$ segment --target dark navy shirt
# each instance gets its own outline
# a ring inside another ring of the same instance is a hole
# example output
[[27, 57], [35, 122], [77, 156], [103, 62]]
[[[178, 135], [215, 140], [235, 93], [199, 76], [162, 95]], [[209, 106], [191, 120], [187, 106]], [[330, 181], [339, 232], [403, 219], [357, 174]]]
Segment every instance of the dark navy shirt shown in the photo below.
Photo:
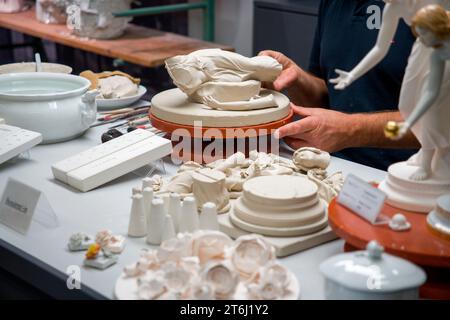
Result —
[[[377, 5], [381, 14], [384, 7], [384, 2], [377, 0], [322, 0], [320, 10], [314, 45], [310, 61], [310, 72], [326, 81], [329, 92], [329, 107], [334, 110], [349, 113], [374, 112], [386, 110], [398, 110], [398, 103], [402, 80], [410, 53], [415, 39], [409, 27], [402, 20], [387, 56], [380, 64], [342, 91], [334, 89], [334, 85], [329, 83], [329, 79], [336, 78], [335, 69], [350, 71], [360, 62], [376, 43], [378, 32], [377, 28], [370, 28], [377, 17], [372, 15], [376, 14], [370, 6]], [[359, 163], [385, 170], [392, 163], [405, 160], [413, 154], [414, 150], [404, 150], [369, 148], [354, 148], [341, 151], [334, 155]]]

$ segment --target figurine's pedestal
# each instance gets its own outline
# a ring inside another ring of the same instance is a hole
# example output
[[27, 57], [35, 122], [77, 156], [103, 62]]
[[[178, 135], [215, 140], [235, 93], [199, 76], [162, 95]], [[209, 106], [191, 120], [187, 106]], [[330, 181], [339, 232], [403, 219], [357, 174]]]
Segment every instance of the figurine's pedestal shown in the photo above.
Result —
[[279, 92], [265, 90], [263, 94], [274, 94], [278, 107], [257, 110], [243, 111], [227, 111], [210, 109], [203, 105], [189, 101], [187, 96], [178, 89], [172, 89], [160, 93], [152, 99], [152, 107], [150, 111], [150, 118], [153, 126], [162, 131], [167, 132], [173, 143], [173, 157], [186, 161], [192, 160], [202, 164], [225, 158], [237, 152], [242, 152], [247, 155], [252, 150], [277, 153], [278, 141], [271, 136], [275, 130], [284, 125], [291, 122], [293, 115], [288, 98]]
[[422, 181], [414, 181], [409, 178], [415, 171], [417, 167], [408, 165], [404, 162], [394, 164], [389, 167], [387, 179], [379, 184], [379, 189], [386, 193], [387, 197], [387, 203], [398, 208], [410, 211], [428, 213], [435, 207], [437, 198], [444, 194], [450, 193], [450, 181], [443, 181], [436, 178], [429, 179]]
[[397, 232], [392, 230], [386, 225], [373, 225], [337, 202], [335, 198], [329, 205], [329, 223], [331, 227], [336, 233], [340, 237], [346, 241], [345, 250], [363, 250], [371, 240], [376, 240], [384, 247], [387, 252], [411, 261], [423, 267], [427, 274], [428, 278], [426, 283], [421, 289], [421, 298], [444, 299], [450, 299], [450, 241], [436, 235], [430, 231], [426, 221], [427, 216], [421, 213], [400, 210], [387, 204], [383, 207], [382, 212], [383, 215], [390, 217], [399, 212], [405, 215], [408, 220], [411, 224], [411, 229], [407, 231]]

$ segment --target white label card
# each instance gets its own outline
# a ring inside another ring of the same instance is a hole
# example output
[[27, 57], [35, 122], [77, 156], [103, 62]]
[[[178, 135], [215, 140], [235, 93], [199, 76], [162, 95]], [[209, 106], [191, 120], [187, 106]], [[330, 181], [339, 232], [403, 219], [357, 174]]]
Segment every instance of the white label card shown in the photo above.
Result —
[[346, 179], [343, 187], [337, 198], [338, 203], [339, 203], [350, 209], [363, 218], [374, 224], [378, 217], [385, 202], [386, 196], [382, 191], [365, 181], [352, 174], [349, 174]]
[[36, 209], [37, 204], [41, 195], [40, 191], [11, 178], [9, 178], [0, 203], [0, 222], [9, 227], [23, 234], [27, 232]]

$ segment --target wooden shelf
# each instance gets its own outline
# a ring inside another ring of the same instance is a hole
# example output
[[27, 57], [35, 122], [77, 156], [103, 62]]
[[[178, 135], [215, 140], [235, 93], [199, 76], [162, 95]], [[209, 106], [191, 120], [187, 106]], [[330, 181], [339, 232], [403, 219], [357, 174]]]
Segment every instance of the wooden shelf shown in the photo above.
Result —
[[80, 38], [71, 34], [69, 29], [64, 25], [50, 25], [39, 22], [35, 17], [35, 11], [34, 9], [23, 12], [17, 13], [0, 13], [0, 27], [8, 29], [64, 45], [112, 58], [118, 58], [127, 62], [148, 67], [156, 67], [164, 64], [165, 60], [173, 56], [187, 54], [196, 50], [208, 48], [219, 48], [227, 50], [233, 50], [232, 47], [217, 44], [203, 41], [171, 33], [134, 25], [130, 24], [123, 36], [117, 39], [109, 40], [100, 40]]

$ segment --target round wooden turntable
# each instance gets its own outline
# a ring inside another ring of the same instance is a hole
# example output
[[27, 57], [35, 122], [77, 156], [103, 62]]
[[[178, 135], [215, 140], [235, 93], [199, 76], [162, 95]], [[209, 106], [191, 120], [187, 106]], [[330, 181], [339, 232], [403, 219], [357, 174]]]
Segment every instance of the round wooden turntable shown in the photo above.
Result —
[[273, 94], [277, 103], [276, 107], [264, 109], [247, 111], [229, 111], [210, 109], [201, 104], [195, 103], [188, 100], [188, 96], [177, 88], [161, 92], [152, 99], [152, 107], [149, 114], [152, 125], [156, 128], [166, 133], [172, 140], [174, 147], [173, 157], [179, 158], [184, 161], [192, 160], [201, 163], [208, 163], [228, 156], [239, 151], [248, 155], [249, 151], [254, 150], [269, 152], [278, 147], [278, 142], [271, 136], [275, 130], [291, 121], [293, 117], [293, 112], [290, 107], [290, 100], [282, 94], [274, 91], [264, 90], [261, 95]]
[[419, 265], [426, 271], [428, 279], [426, 283], [421, 289], [420, 293], [422, 298], [441, 299], [450, 299], [450, 241], [430, 231], [426, 220], [427, 216], [422, 213], [410, 212], [398, 209], [392, 206], [385, 204], [381, 212], [383, 216], [391, 217], [397, 213], [403, 213], [411, 224], [411, 229], [406, 231], [397, 232], [390, 229], [388, 225], [373, 225], [356, 214], [349, 209], [339, 204], [335, 199], [329, 204], [329, 224], [338, 236], [346, 241], [344, 251], [363, 250], [371, 240], [376, 240], [383, 246], [387, 252], [411, 261]]

